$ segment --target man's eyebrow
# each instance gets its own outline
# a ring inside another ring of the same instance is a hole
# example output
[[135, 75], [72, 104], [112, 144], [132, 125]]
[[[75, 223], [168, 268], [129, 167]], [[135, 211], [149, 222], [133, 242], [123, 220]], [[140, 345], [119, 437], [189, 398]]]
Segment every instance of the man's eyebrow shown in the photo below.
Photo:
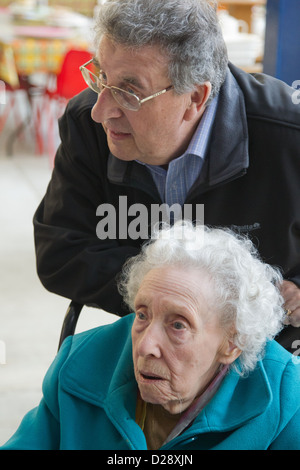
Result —
[[145, 90], [145, 88], [142, 84], [136, 77], [128, 76], [127, 77], [125, 76], [122, 80], [123, 83], [129, 84], [134, 86], [140, 89], [141, 91]]
[[[146, 89], [145, 88], [140, 81], [136, 77], [128, 75], [129, 76], [125, 76], [121, 79], [120, 83], [129, 84], [134, 86], [138, 88], [142, 91]], [[101, 65], [99, 59], [96, 57], [93, 58], [93, 63], [97, 68], [101, 70]]]

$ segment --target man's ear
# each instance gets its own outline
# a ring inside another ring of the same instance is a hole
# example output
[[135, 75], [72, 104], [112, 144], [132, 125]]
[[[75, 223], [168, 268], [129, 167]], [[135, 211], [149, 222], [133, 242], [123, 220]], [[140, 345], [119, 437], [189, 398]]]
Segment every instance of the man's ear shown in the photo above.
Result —
[[190, 121], [194, 119], [199, 119], [202, 115], [205, 109], [208, 100], [211, 93], [211, 83], [208, 81], [203, 84], [196, 86], [195, 90], [190, 94], [190, 101], [189, 105], [186, 110], [184, 117], [185, 121]]
[[230, 340], [226, 339], [223, 344], [219, 352], [219, 361], [220, 363], [229, 365], [235, 361], [240, 355], [242, 351]]

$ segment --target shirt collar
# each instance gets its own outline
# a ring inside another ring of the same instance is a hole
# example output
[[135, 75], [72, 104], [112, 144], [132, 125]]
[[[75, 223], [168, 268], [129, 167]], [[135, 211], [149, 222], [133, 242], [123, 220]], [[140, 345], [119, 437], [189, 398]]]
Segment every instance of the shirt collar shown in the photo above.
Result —
[[205, 157], [206, 151], [214, 121], [215, 116], [217, 108], [219, 95], [217, 95], [206, 108], [195, 132], [186, 151], [182, 156], [183, 157], [186, 155], [190, 154], [198, 156], [204, 159]]

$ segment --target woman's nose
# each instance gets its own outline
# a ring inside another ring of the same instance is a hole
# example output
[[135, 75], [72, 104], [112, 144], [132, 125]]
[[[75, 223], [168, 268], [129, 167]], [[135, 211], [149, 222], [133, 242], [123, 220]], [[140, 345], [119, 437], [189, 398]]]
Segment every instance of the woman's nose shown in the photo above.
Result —
[[93, 107], [91, 114], [92, 118], [95, 122], [102, 123], [109, 119], [122, 117], [123, 113], [120, 107], [113, 97], [109, 89], [103, 89], [99, 95], [97, 101]]
[[158, 327], [153, 326], [149, 325], [146, 329], [141, 335], [139, 339], [138, 352], [142, 357], [151, 356], [158, 358], [162, 357], [162, 339], [161, 334]]

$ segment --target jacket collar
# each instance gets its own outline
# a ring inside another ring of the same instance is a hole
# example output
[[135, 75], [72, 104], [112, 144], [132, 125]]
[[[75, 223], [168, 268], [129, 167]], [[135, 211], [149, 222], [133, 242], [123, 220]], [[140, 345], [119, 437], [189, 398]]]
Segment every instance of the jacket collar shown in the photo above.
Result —
[[249, 164], [248, 143], [248, 128], [247, 124], [245, 103], [243, 94], [234, 76], [228, 68], [225, 81], [220, 92], [219, 101], [207, 157], [208, 167], [208, 172], [207, 179], [210, 186], [218, 184], [225, 180], [231, 179], [235, 175], [248, 168]]
[[113, 184], [121, 185], [135, 188], [143, 191], [147, 193], [153, 198], [160, 202], [160, 196], [156, 187], [153, 183], [152, 177], [146, 166], [140, 164], [134, 161], [123, 161], [117, 158], [112, 154], [110, 153], [108, 157], [107, 170], [107, 177], [109, 181]]
[[[88, 338], [72, 351], [61, 371], [60, 382], [62, 389], [68, 393], [84, 401], [104, 409], [115, 425], [126, 422], [127, 434], [132, 426], [136, 431], [135, 416], [135, 411], [137, 395], [137, 386], [134, 376], [132, 357], [131, 328], [133, 320], [133, 315], [127, 315], [111, 325], [95, 329], [93, 333], [89, 334]], [[259, 361], [255, 370], [247, 378], [242, 378], [234, 371], [229, 372], [217, 393], [196, 419], [193, 425], [187, 433], [195, 433], [213, 431], [229, 431], [256, 417], [265, 411], [272, 400], [272, 394], [266, 372], [262, 361]], [[116, 340], [112, 345], [110, 331], [113, 327]], [[106, 357], [103, 359], [103, 351], [107, 351]]]
[[[208, 186], [216, 185], [233, 177], [249, 167], [248, 143], [248, 129], [247, 125], [245, 104], [243, 94], [239, 86], [229, 68], [228, 68], [225, 82], [221, 88], [219, 96], [219, 100], [210, 142], [209, 144], [204, 166], [199, 180], [195, 183], [195, 187], [204, 184]], [[112, 183], [121, 185], [125, 185], [141, 189], [149, 193], [153, 196], [153, 181], [145, 166], [140, 165], [133, 161], [127, 162], [119, 159], [110, 154], [108, 158], [107, 174], [108, 180]], [[154, 196], [159, 199], [158, 193]]]

